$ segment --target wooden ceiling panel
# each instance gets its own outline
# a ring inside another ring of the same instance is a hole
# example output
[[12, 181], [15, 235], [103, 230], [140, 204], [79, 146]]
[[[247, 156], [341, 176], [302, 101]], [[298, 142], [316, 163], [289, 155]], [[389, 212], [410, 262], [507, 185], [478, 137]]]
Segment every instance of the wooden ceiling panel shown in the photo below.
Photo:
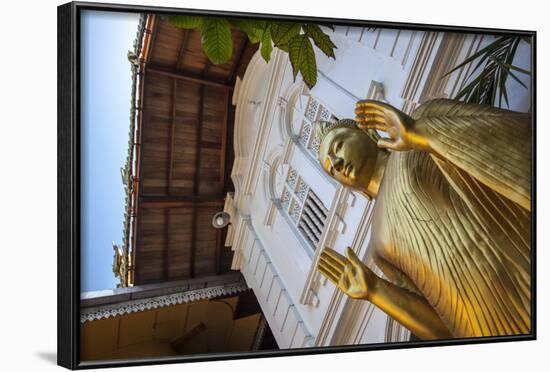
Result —
[[221, 201], [216, 205], [205, 207], [199, 207], [196, 216], [197, 219], [198, 231], [204, 233], [201, 237], [200, 241], [215, 241], [216, 237], [216, 229], [211, 225], [212, 217], [215, 213], [219, 211], [219, 207], [223, 206], [223, 203]]
[[[223, 131], [222, 126], [219, 121], [204, 121], [202, 127], [201, 136], [201, 140], [205, 145], [201, 144], [201, 148], [210, 148], [214, 147], [219, 150], [222, 145], [222, 137]], [[215, 143], [218, 146], [214, 146]]]
[[142, 182], [142, 191], [143, 195], [156, 195], [160, 194], [165, 193], [166, 188], [168, 183], [164, 180], [151, 180], [147, 180]]
[[[243, 77], [249, 62], [253, 56], [256, 52], [258, 48], [257, 44], [252, 44], [248, 43], [247, 47], [243, 51], [241, 59], [236, 70], [235, 76]], [[243, 62], [246, 61], [246, 63]]]
[[204, 68], [210, 63], [202, 48], [200, 32], [196, 30], [192, 30], [189, 35], [186, 48], [178, 63], [179, 71], [185, 71], [197, 74], [203, 73]]
[[159, 114], [169, 115], [170, 111], [171, 106], [171, 98], [173, 94], [173, 81], [170, 77], [161, 75], [149, 74], [146, 79], [146, 83], [148, 88], [145, 92], [144, 96], [145, 104], [145, 108], [149, 111], [156, 109]]
[[172, 194], [175, 195], [185, 195], [191, 193], [193, 189], [194, 183], [192, 179], [176, 179], [172, 181]]
[[191, 208], [174, 208], [170, 210], [170, 218], [169, 233], [167, 242], [168, 246], [164, 248], [167, 250], [167, 264], [168, 279], [172, 280], [189, 276], [190, 264], [188, 258], [192, 249], [191, 234], [192, 219], [193, 213]]
[[[217, 108], [219, 113], [223, 112], [223, 108], [219, 108], [221, 101], [219, 100], [223, 100], [226, 90], [215, 87], [209, 86], [205, 86], [204, 95], [205, 93], [205, 101], [208, 103], [212, 103], [213, 105], [212, 107], [208, 107], [209, 109], [214, 110]], [[217, 105], [214, 103], [218, 103]]]
[[233, 127], [234, 113], [230, 101], [235, 76], [244, 70], [257, 47], [246, 42], [246, 36], [239, 32], [233, 34], [233, 53], [231, 62], [223, 65], [213, 65], [206, 56], [201, 46], [200, 33], [196, 30], [181, 30], [173, 27], [160, 19], [152, 41], [151, 55], [144, 70], [144, 95], [139, 153], [140, 174], [139, 178], [136, 238], [133, 248], [134, 260], [134, 285], [226, 272], [230, 269], [232, 251], [223, 250], [223, 232], [215, 229], [211, 225], [212, 216], [223, 209], [225, 195], [233, 187], [227, 179], [226, 167], [231, 164], [232, 138], [230, 131]]
[[[200, 181], [199, 186], [199, 194], [202, 195], [215, 195], [219, 194], [222, 189], [223, 185], [219, 182], [205, 181]], [[223, 208], [222, 206], [222, 208], [218, 210], [218, 212], [222, 210]], [[211, 218], [213, 215], [212, 213]]]
[[[142, 176], [143, 180], [167, 180], [168, 170], [167, 162], [168, 160], [168, 154], [166, 151], [162, 152], [158, 152], [148, 151], [147, 154], [149, 157], [148, 161], [142, 163]], [[143, 194], [151, 194], [146, 192]]]
[[[147, 185], [147, 181], [155, 181], [154, 185], [159, 186], [166, 183], [167, 176], [168, 172], [168, 168], [165, 163], [167, 162], [168, 157], [166, 156], [161, 157], [158, 161], [153, 157], [151, 152], [149, 152], [150, 160], [146, 163], [145, 161], [142, 165], [142, 171], [143, 185]], [[157, 195], [157, 193], [145, 192], [142, 194], [147, 195], [145, 194]], [[153, 183], [150, 184], [153, 185]]]
[[189, 115], [196, 118], [198, 114], [199, 94], [200, 84], [193, 82], [178, 80], [176, 83], [176, 112], [178, 118], [183, 115]]
[[157, 28], [151, 56], [149, 64], [160, 66], [172, 67], [179, 54], [179, 47], [183, 42], [185, 34], [185, 30], [179, 29], [164, 21], [160, 21]]
[[195, 174], [193, 167], [189, 166], [194, 162], [184, 161], [180, 161], [175, 163], [173, 172], [172, 187], [175, 188], [183, 188], [186, 190], [172, 190], [172, 195], [189, 195], [193, 193], [194, 180], [193, 178]]
[[216, 174], [219, 178], [220, 158], [220, 151], [216, 149], [202, 148], [200, 151], [201, 157], [200, 162], [200, 166], [201, 176], [211, 173]]
[[231, 71], [231, 65], [227, 64], [219, 65], [215, 65], [213, 64], [209, 66], [208, 70], [205, 74], [204, 76], [209, 79], [211, 79], [217, 81], [226, 81]]

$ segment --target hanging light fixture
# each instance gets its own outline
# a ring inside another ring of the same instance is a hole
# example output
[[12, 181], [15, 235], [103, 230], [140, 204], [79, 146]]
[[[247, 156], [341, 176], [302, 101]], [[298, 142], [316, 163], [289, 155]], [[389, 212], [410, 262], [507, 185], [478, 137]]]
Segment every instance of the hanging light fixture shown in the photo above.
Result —
[[230, 222], [230, 217], [229, 213], [222, 211], [215, 214], [212, 219], [212, 226], [217, 229], [220, 229], [226, 227]]

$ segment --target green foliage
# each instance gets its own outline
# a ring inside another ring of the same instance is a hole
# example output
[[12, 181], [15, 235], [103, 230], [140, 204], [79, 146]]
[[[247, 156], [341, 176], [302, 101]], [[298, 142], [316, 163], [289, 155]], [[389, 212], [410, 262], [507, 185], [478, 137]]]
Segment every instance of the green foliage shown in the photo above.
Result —
[[299, 23], [281, 22], [277, 22], [272, 24], [272, 40], [276, 46], [283, 45], [288, 45], [289, 41], [294, 37], [300, 34], [301, 28], [302, 27]]
[[[336, 46], [318, 25], [276, 21], [270, 21], [251, 19], [226, 19], [210, 17], [182, 16], [169, 16], [164, 18], [177, 28], [191, 29], [198, 28], [201, 33], [201, 40], [204, 51], [213, 64], [222, 64], [230, 61], [233, 48], [231, 34], [231, 27], [244, 32], [251, 43], [260, 43], [260, 54], [265, 61], [269, 62], [274, 46], [288, 53], [295, 79], [299, 72], [302, 76], [303, 80], [309, 88], [313, 87], [317, 80], [317, 66], [312, 42], [328, 57], [335, 58], [334, 50]], [[334, 31], [332, 26], [327, 27]]]
[[202, 17], [198, 16], [170, 16], [166, 18], [169, 20], [168, 21], [173, 25], [179, 28], [188, 29], [193, 29], [201, 26]]
[[263, 31], [261, 38], [261, 43], [260, 52], [262, 56], [266, 62], [269, 62], [271, 55], [273, 47], [272, 45], [272, 41], [270, 29], [270, 25], [266, 24]]
[[256, 20], [236, 19], [230, 19], [231, 24], [236, 28], [246, 33], [251, 43], [256, 43], [260, 42], [262, 36], [267, 22], [265, 21]]
[[223, 64], [229, 62], [231, 58], [233, 49], [232, 42], [232, 36], [230, 26], [227, 20], [219, 18], [211, 18], [205, 17], [202, 21], [200, 29], [201, 29], [201, 42], [204, 50], [209, 59], [215, 64]]
[[289, 54], [293, 72], [294, 79], [296, 78], [298, 71], [300, 71], [304, 81], [309, 88], [316, 84], [317, 76], [317, 67], [314, 53], [312, 43], [306, 35], [302, 34], [292, 38], [289, 43]]
[[525, 88], [527, 88], [525, 84], [519, 79], [515, 72], [527, 75], [531, 73], [512, 64], [519, 43], [523, 40], [530, 42], [530, 40], [525, 38], [510, 36], [502, 36], [466, 59], [447, 73], [446, 76], [457, 70], [466, 66], [471, 63], [473, 67], [468, 77], [471, 77], [482, 68], [477, 77], [469, 82], [454, 98], [457, 99], [462, 99], [467, 102], [492, 105], [493, 106], [502, 107], [503, 101], [508, 106], [508, 95], [506, 87], [506, 82], [509, 76]]
[[320, 28], [320, 27], [314, 24], [305, 24], [304, 29], [305, 33], [312, 39], [317, 47], [323, 51], [326, 55], [330, 57], [335, 58], [334, 52], [334, 48], [337, 48], [334, 44], [330, 39]]

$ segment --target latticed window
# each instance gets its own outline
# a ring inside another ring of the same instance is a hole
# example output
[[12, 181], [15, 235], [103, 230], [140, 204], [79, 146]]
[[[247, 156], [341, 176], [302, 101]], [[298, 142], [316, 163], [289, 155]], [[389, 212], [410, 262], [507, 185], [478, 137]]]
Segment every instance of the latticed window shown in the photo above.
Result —
[[319, 243], [321, 236], [323, 232], [328, 213], [327, 209], [319, 198], [304, 180], [300, 177], [295, 169], [290, 167], [288, 171], [280, 199], [281, 207], [304, 238], [311, 245], [314, 250]]
[[314, 134], [314, 128], [313, 128], [315, 121], [319, 120], [328, 121], [332, 121], [337, 120], [337, 117], [324, 105], [316, 98], [308, 94], [309, 96], [307, 104], [305, 108], [302, 122], [298, 137], [298, 140], [302, 146], [309, 150], [312, 156], [316, 158], [319, 151], [319, 143]]

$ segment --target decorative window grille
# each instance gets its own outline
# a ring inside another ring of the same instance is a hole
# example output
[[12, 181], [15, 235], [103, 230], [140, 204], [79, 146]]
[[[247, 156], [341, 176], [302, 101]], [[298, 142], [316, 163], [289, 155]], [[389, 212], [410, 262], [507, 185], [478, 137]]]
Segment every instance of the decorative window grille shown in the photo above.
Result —
[[308, 102], [304, 111], [304, 114], [298, 138], [299, 143], [306, 148], [313, 157], [316, 158], [319, 151], [319, 141], [315, 138], [314, 131], [314, 124], [316, 120], [333, 121], [338, 120], [336, 116], [323, 104], [316, 98], [307, 93], [309, 97]]
[[327, 220], [328, 210], [307, 183], [297, 174], [296, 170], [290, 167], [287, 174], [280, 200], [281, 207], [288, 216], [300, 233], [311, 246], [315, 250], [319, 242], [324, 229], [326, 218]]
[[314, 192], [310, 188], [305, 203], [304, 201], [301, 217], [298, 226], [298, 228], [303, 234], [307, 236], [308, 241], [316, 248], [319, 243], [320, 239], [323, 232], [328, 213], [328, 211]]
[[314, 122], [316, 119], [317, 115], [320, 110], [319, 111], [320, 106], [318, 101], [311, 96], [310, 97], [307, 107], [306, 106], [305, 116], [310, 122]]

